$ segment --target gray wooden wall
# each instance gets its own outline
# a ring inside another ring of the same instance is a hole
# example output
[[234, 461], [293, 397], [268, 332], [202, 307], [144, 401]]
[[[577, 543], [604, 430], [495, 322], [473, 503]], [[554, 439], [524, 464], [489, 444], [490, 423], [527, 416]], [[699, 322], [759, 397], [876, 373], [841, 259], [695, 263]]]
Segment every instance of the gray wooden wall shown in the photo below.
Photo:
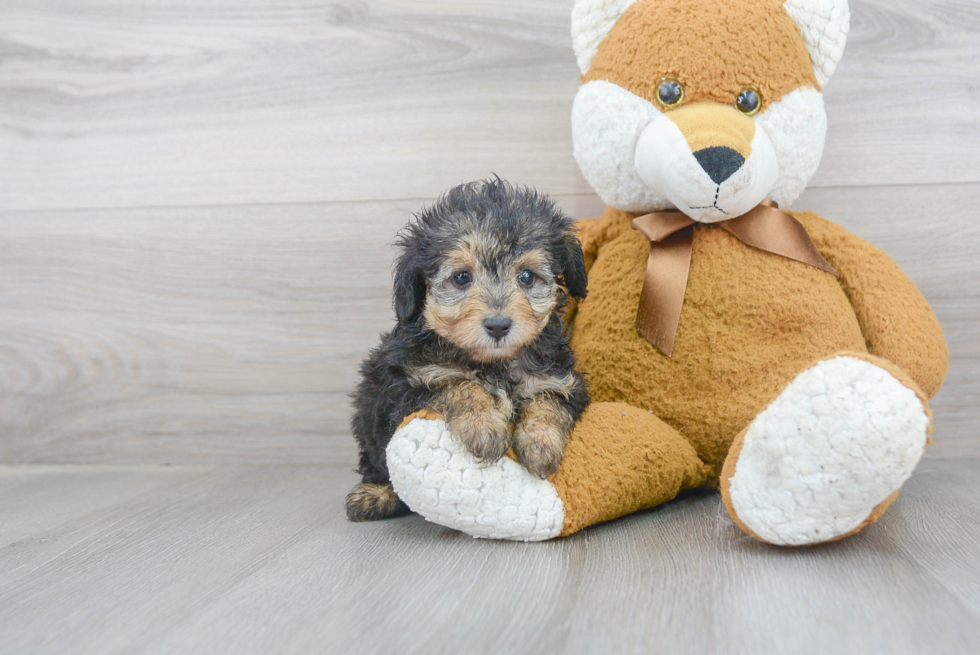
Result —
[[[391, 236], [420, 205], [459, 182], [495, 173], [549, 191], [576, 218], [602, 211], [571, 158], [569, 111], [579, 82], [568, 35], [571, 0], [149, 0], [124, 4], [107, 0], [0, 0], [0, 462], [354, 462], [347, 401], [357, 364], [389, 323]], [[830, 126], [823, 166], [797, 207], [818, 210], [887, 249], [919, 284], [943, 320], [952, 349], [951, 377], [935, 402], [937, 450], [953, 456], [979, 443], [975, 406], [980, 395], [980, 8], [978, 0], [852, 0], [852, 32], [847, 54], [826, 92]]]

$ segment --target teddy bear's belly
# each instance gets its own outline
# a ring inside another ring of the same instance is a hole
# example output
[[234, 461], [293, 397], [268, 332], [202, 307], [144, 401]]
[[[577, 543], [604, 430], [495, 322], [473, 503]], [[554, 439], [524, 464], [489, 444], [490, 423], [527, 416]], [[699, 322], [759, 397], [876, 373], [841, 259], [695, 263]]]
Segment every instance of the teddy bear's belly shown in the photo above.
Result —
[[815, 268], [746, 246], [717, 227], [696, 227], [691, 269], [672, 358], [665, 357], [637, 332], [635, 322], [650, 242], [633, 229], [603, 245], [589, 275], [589, 299], [581, 304], [575, 319], [572, 341], [582, 372], [587, 372], [593, 401], [620, 401], [651, 410], [691, 441], [704, 461], [720, 467], [734, 438], [796, 375], [817, 360], [840, 351], [866, 352], [865, 342], [852, 307], [836, 278]]

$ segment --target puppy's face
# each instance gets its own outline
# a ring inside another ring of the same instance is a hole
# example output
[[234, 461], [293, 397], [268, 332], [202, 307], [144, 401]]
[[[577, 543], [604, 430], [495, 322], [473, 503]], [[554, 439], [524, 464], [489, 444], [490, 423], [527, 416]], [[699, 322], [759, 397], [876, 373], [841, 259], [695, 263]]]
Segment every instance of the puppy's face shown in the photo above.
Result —
[[431, 330], [482, 363], [514, 358], [541, 334], [566, 296], [583, 300], [587, 294], [587, 278], [583, 253], [574, 231], [574, 224], [546, 197], [526, 187], [515, 187], [498, 178], [461, 185], [446, 193], [405, 227], [398, 242], [401, 252], [395, 271], [394, 308], [400, 325]]
[[424, 316], [427, 327], [465, 351], [475, 360], [485, 362], [514, 358], [541, 334], [558, 304], [560, 289], [556, 279], [556, 262], [552, 261], [545, 249], [532, 247], [509, 249], [489, 235], [475, 232], [461, 237], [456, 245], [445, 254], [435, 274], [428, 277]]

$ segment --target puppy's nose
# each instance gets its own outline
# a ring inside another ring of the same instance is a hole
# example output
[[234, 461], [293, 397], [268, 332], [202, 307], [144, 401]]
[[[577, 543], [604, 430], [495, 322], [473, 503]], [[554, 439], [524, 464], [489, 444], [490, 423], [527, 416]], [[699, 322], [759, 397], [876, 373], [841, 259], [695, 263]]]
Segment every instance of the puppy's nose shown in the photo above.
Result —
[[512, 324], [512, 320], [508, 318], [499, 316], [489, 318], [484, 321], [484, 326], [488, 334], [495, 340], [499, 341], [507, 334]]
[[745, 158], [734, 149], [726, 147], [709, 147], [694, 153], [695, 158], [708, 175], [716, 184], [720, 185], [727, 180], [745, 164]]

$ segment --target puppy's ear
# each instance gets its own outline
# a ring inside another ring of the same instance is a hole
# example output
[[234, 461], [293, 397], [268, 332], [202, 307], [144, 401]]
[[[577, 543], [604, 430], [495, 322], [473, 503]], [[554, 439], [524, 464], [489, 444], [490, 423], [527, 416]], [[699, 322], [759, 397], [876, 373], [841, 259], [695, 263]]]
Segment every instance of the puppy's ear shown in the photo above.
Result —
[[426, 284], [424, 276], [416, 261], [415, 253], [407, 252], [399, 259], [395, 272], [395, 278], [393, 304], [399, 324], [413, 322], [422, 312], [424, 307], [426, 292]]
[[579, 299], [584, 299], [587, 294], [587, 275], [583, 252], [577, 236], [570, 230], [566, 230], [563, 240], [563, 246], [559, 258], [562, 277], [570, 295]]

